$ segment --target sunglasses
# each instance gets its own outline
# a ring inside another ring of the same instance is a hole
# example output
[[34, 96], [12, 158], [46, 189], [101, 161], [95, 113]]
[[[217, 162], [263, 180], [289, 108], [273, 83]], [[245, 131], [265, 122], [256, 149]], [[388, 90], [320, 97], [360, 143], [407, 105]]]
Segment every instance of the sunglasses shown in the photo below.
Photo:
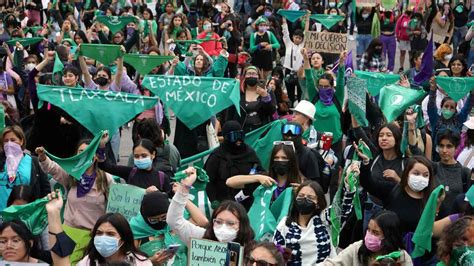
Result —
[[260, 266], [276, 266], [276, 264], [269, 263], [263, 260], [256, 260], [250, 256], [246, 258], [245, 266], [251, 266], [255, 265]]
[[282, 127], [282, 134], [287, 135], [289, 134], [297, 136], [302, 134], [302, 127], [298, 125], [291, 124], [287, 124]]
[[274, 141], [273, 144], [274, 146], [281, 145], [290, 146], [294, 149], [292, 150], [295, 151], [295, 149], [293, 141]]
[[238, 130], [240, 131], [233, 131], [228, 133], [224, 136], [225, 140], [230, 141], [228, 142], [234, 143], [240, 140], [240, 141], [244, 141], [245, 139], [245, 132], [242, 130]]

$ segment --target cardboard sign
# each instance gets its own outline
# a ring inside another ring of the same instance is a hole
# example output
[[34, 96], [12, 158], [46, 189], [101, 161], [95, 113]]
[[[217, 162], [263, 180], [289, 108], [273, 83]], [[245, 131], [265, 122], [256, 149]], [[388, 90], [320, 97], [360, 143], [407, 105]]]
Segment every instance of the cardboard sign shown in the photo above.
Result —
[[359, 7], [374, 7], [376, 5], [376, 1], [374, 0], [357, 0], [356, 2], [356, 6]]
[[135, 186], [123, 184], [113, 184], [110, 188], [108, 202], [106, 212], [117, 213], [121, 214], [129, 221], [133, 217], [140, 214], [140, 209], [142, 200], [146, 190]]
[[347, 50], [347, 34], [342, 33], [320, 32], [310, 31], [305, 32], [305, 48], [311, 51], [319, 52], [324, 53], [338, 54], [346, 50]]
[[192, 239], [189, 248], [188, 265], [199, 266], [219, 266], [226, 265], [238, 266], [243, 265], [243, 248], [237, 243], [223, 243], [215, 241], [200, 239]]

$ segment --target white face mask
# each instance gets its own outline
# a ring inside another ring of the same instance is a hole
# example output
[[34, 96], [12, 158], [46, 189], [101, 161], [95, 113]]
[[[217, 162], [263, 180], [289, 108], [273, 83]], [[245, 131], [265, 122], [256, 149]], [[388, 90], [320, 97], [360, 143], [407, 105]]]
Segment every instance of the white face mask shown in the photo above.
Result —
[[410, 176], [409, 174], [408, 185], [413, 191], [418, 192], [419, 192], [426, 188], [429, 184], [429, 178], [426, 178], [420, 175], [415, 175], [411, 174]]
[[368, 18], [370, 14], [368, 13], [363, 13], [362, 16], [365, 20], [366, 19]]
[[444, 59], [448, 61], [450, 61], [452, 59], [453, 55], [454, 54], [449, 54], [445, 55]]
[[329, 7], [332, 8], [336, 6], [336, 3], [334, 2], [329, 2]]
[[36, 64], [32, 63], [28, 63], [30, 64], [26, 64], [25, 67], [26, 70], [29, 71], [33, 70], [34, 67], [35, 69]]
[[225, 243], [230, 242], [236, 239], [238, 230], [235, 229], [226, 225], [227, 224], [224, 224], [220, 226], [215, 226], [213, 227], [214, 231], [214, 233], [219, 242], [223, 242]]

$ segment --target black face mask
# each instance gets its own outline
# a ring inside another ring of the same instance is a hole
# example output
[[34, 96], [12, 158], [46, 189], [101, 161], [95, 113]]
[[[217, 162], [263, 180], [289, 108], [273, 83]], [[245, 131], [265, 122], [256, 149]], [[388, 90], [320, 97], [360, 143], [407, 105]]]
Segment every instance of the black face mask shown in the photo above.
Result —
[[289, 170], [289, 162], [287, 161], [273, 161], [273, 163], [272, 168], [274, 172], [278, 175], [282, 176], [288, 174]]
[[374, 52], [379, 55], [382, 53], [382, 49], [374, 49]]
[[108, 79], [104, 77], [99, 77], [95, 79], [95, 81], [99, 86], [103, 86], [107, 85], [108, 81]]
[[316, 210], [316, 204], [312, 201], [308, 199], [304, 198], [302, 198], [296, 200], [296, 207], [298, 211], [301, 215], [308, 215], [312, 213]]
[[258, 80], [257, 78], [252, 77], [250, 78], [246, 78], [245, 80], [245, 84], [249, 86], [255, 86], [257, 84]]

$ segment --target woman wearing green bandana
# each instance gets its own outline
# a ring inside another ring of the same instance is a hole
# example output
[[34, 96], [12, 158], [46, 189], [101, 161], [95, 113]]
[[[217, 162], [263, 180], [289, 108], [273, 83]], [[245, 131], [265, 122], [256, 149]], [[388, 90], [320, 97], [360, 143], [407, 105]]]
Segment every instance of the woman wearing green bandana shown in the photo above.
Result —
[[448, 227], [442, 235], [438, 243], [438, 249], [437, 254], [441, 261], [437, 266], [455, 266], [474, 265], [474, 220], [473, 216], [464, 216]]
[[[191, 40], [191, 34], [188, 28], [184, 25], [183, 20], [180, 14], [176, 14], [172, 16], [171, 22], [164, 33], [164, 39], [163, 37], [165, 55], [169, 54], [169, 40], [177, 40], [178, 34], [179, 32], [184, 31], [186, 32], [186, 40]], [[184, 53], [188, 51], [182, 51]]]

